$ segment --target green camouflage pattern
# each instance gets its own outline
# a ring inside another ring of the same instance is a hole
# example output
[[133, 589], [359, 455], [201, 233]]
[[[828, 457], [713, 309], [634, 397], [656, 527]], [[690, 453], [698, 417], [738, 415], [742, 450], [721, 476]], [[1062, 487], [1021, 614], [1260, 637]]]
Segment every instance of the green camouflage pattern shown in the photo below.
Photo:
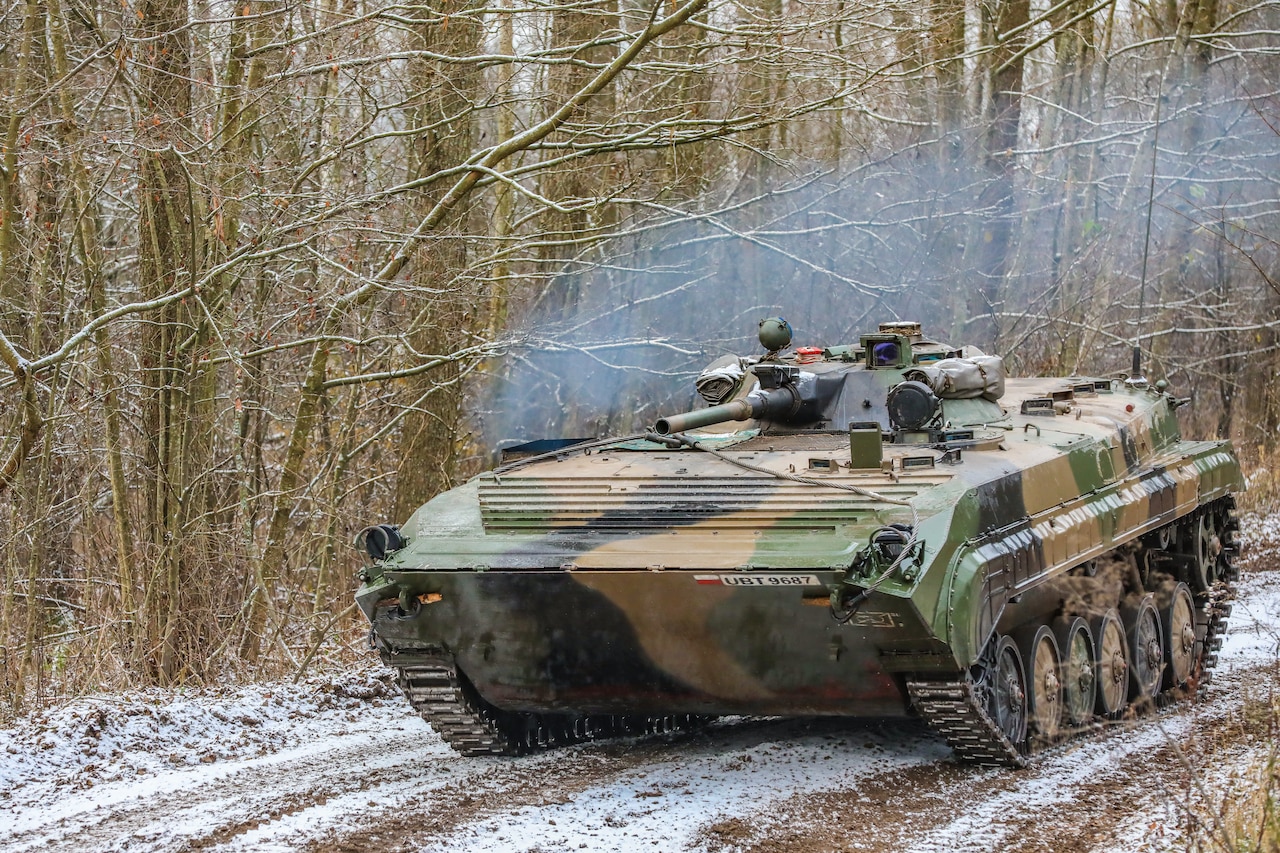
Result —
[[[1009, 379], [999, 399], [941, 397], [928, 428], [896, 425], [887, 400], [911, 370], [964, 352], [926, 339], [907, 324], [890, 324], [853, 345], [789, 353], [752, 363], [732, 399], [746, 400], [765, 361], [801, 372], [820, 392], [799, 423], [786, 417], [725, 422], [681, 433], [585, 443], [508, 464], [428, 501], [400, 529], [405, 544], [364, 568], [357, 598], [384, 661], [399, 667], [447, 657], [486, 702], [503, 711], [569, 714], [736, 714], [898, 716], [910, 713], [906, 679], [957, 677], [975, 666], [994, 634], [1044, 622], [1063, 605], [1056, 581], [1127, 544], [1181, 529], [1178, 522], [1244, 488], [1230, 442], [1182, 440], [1174, 410], [1184, 401], [1145, 381], [1092, 377]], [[890, 523], [910, 527], [910, 542], [900, 555], [874, 547], [869, 540]], [[868, 363], [878, 342], [896, 343], [898, 360], [886, 366]]]

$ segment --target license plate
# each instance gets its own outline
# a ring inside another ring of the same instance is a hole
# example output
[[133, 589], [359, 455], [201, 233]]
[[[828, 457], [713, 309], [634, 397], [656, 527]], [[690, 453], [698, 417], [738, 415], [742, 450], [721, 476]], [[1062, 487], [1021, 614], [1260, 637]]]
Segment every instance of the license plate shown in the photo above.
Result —
[[792, 587], [817, 586], [821, 584], [816, 575], [738, 573], [731, 574], [699, 574], [694, 576], [697, 583], [701, 585], [716, 585], [750, 587]]

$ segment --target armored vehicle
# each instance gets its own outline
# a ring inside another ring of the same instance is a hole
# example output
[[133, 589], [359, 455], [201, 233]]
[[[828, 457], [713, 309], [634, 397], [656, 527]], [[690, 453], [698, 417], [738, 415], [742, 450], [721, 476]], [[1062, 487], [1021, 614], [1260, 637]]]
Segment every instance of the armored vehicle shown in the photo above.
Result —
[[1229, 442], [1183, 440], [1174, 410], [1187, 401], [1138, 376], [1011, 379], [1000, 358], [927, 339], [917, 323], [886, 323], [854, 344], [790, 349], [790, 326], [776, 317], [760, 323], [765, 355], [720, 358], [696, 382], [709, 407], [661, 418], [645, 433], [603, 440], [547, 441], [520, 446], [497, 468], [427, 502], [404, 525], [376, 524], [359, 537], [369, 556], [357, 596], [383, 660], [397, 669], [408, 699], [448, 743], [464, 754], [510, 754], [612, 734], [671, 729], [725, 714], [923, 718], [964, 760], [1017, 766], [1038, 748], [1197, 689], [1221, 644], [1233, 578], [1233, 496], [1244, 484]]

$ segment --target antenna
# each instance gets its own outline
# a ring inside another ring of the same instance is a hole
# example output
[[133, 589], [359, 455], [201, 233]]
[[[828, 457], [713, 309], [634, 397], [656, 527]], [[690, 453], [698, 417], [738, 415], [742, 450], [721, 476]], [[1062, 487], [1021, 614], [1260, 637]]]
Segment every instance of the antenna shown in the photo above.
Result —
[[1154, 201], [1154, 193], [1158, 156], [1158, 147], [1163, 91], [1164, 66], [1162, 63], [1155, 104], [1152, 157], [1149, 184], [1149, 193], [1140, 281], [1139, 310], [1136, 323], [1132, 351], [1132, 364], [1131, 379], [1136, 380], [1142, 379], [1142, 360], [1140, 343], [1143, 318], [1145, 314], [1145, 299], [1152, 218]]

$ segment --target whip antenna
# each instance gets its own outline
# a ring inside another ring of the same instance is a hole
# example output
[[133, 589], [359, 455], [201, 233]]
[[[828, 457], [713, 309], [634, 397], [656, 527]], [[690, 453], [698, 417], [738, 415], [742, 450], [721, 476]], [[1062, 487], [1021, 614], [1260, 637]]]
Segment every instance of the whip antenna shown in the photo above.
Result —
[[1143, 318], [1145, 314], [1145, 300], [1152, 219], [1158, 155], [1158, 145], [1161, 115], [1161, 104], [1163, 89], [1164, 66], [1162, 64], [1155, 105], [1155, 111], [1153, 135], [1153, 145], [1149, 183], [1149, 192], [1140, 282], [1139, 305], [1132, 350], [1132, 366], [1131, 377], [1136, 380], [1142, 378], [1141, 334]]

